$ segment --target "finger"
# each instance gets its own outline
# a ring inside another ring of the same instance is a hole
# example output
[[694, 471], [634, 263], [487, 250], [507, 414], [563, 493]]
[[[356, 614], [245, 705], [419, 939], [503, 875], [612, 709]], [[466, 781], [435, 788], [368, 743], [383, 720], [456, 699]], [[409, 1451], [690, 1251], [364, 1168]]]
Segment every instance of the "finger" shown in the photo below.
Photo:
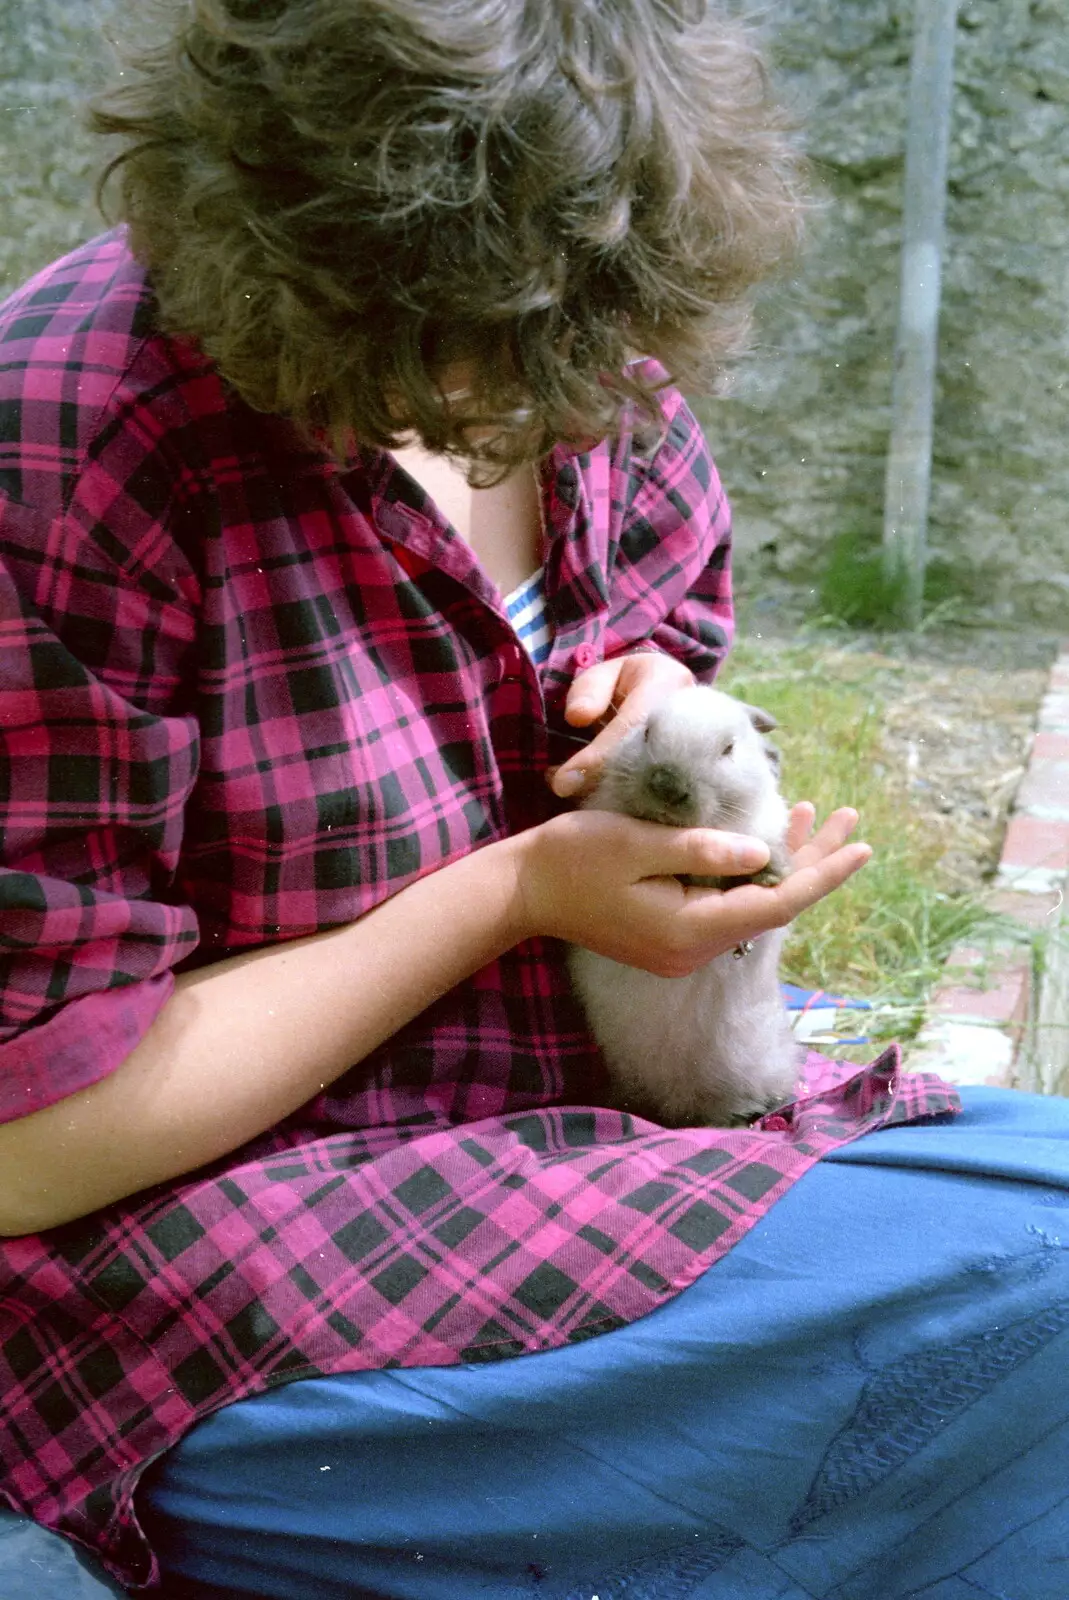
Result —
[[871, 859], [871, 846], [859, 843], [847, 845], [815, 864], [795, 873], [774, 888], [744, 884], [723, 893], [693, 888], [686, 891], [687, 907], [683, 915], [710, 922], [710, 931], [736, 942], [786, 925], [811, 906], [838, 888]]
[[660, 657], [624, 657], [613, 694], [618, 704], [616, 713], [591, 741], [558, 769], [558, 776], [551, 780], [551, 787], [560, 798], [574, 797], [593, 784], [610, 752], [632, 730], [643, 723], [653, 708], [666, 694], [666, 676], [684, 674], [687, 680], [691, 675], [675, 663], [662, 665]]
[[804, 844], [794, 855], [795, 868], [802, 869], [814, 864], [842, 846], [849, 840], [858, 822], [858, 813], [852, 808], [846, 807], [837, 810], [829, 816], [815, 835]]
[[792, 808], [786, 841], [788, 853], [793, 856], [809, 838], [815, 821], [815, 808], [810, 801], [802, 801]]
[[643, 876], [728, 877], [756, 872], [769, 861], [769, 848], [764, 842], [751, 836], [706, 828], [679, 829], [656, 823], [637, 822], [630, 818], [633, 827], [643, 830], [643, 843], [648, 850], [649, 869]]
[[864, 843], [851, 843], [843, 846], [817, 862], [793, 873], [772, 891], [779, 899], [787, 920], [792, 920], [818, 901], [840, 887], [870, 860], [873, 852], [870, 846]]
[[645, 694], [645, 709], [667, 693], [694, 683], [693, 673], [683, 663], [658, 651], [638, 651], [585, 669], [574, 679], [566, 701], [565, 716], [573, 725], [586, 725], [612, 710], [619, 711], [627, 705], [635, 694]]
[[619, 714], [578, 753], [558, 769], [551, 781], [551, 787], [560, 798], [576, 796], [597, 777], [606, 758], [613, 747], [645, 718], [645, 709], [632, 705], [639, 697], [635, 695], [629, 699], [627, 710]]
[[595, 665], [576, 676], [566, 702], [565, 717], [574, 725], [589, 724], [615, 711], [609, 722], [593, 740], [559, 769], [559, 775], [550, 781], [552, 789], [561, 799], [575, 796], [594, 783], [608, 754], [627, 733], [643, 722], [653, 707], [671, 691], [693, 684], [693, 674], [681, 663], [659, 653], [640, 652]]
[[623, 663], [625, 658], [595, 664], [578, 674], [570, 686], [565, 704], [564, 719], [574, 726], [587, 726], [610, 709]]
[[620, 871], [635, 885], [648, 881], [697, 876], [718, 878], [743, 876], [757, 871], [769, 861], [768, 846], [752, 836], [707, 828], [679, 828], [598, 810], [573, 814], [570, 823], [587, 842], [587, 851], [599, 851], [607, 862], [617, 861]]

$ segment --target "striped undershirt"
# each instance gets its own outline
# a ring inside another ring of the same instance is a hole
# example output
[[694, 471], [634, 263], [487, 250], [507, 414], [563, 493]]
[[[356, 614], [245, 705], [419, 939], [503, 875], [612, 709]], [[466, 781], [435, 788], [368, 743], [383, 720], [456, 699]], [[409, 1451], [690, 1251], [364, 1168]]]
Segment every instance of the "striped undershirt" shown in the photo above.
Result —
[[540, 568], [505, 598], [504, 603], [510, 622], [534, 663], [540, 666], [548, 657], [552, 642], [552, 633], [547, 612], [544, 582], [544, 569]]

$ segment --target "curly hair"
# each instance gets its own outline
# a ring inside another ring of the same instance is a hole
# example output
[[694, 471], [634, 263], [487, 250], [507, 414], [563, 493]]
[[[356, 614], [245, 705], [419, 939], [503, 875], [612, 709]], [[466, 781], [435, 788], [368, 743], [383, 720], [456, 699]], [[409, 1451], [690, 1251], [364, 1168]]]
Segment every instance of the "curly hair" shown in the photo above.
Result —
[[[710, 394], [747, 339], [751, 290], [797, 243], [805, 200], [804, 166], [751, 33], [708, 0], [154, 0], [163, 32], [126, 59], [120, 81], [93, 104], [91, 126], [123, 141], [100, 181], [102, 198], [113, 173], [133, 250], [150, 271], [164, 331], [194, 339], [252, 408], [286, 415], [345, 455], [354, 443], [390, 448], [411, 434], [493, 477], [561, 442], [610, 436], [628, 404], [649, 422], [662, 376], [635, 357], [653, 357], [673, 382]], [[447, 393], [442, 373], [460, 361], [469, 387]]]

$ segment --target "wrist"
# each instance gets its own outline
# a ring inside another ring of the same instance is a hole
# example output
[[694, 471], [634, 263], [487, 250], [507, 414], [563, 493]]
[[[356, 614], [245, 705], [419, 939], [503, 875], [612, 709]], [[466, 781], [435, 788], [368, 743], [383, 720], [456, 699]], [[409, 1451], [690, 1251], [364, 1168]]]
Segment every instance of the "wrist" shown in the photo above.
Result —
[[552, 819], [509, 839], [511, 869], [514, 875], [514, 889], [512, 908], [516, 932], [516, 942], [539, 936], [553, 936], [551, 911], [552, 895], [547, 887], [549, 876], [549, 857], [558, 819]]
[[[484, 845], [443, 870], [453, 881], [458, 906], [476, 912], [476, 921], [487, 944], [486, 960], [543, 931], [537, 924], [532, 899], [528, 891], [533, 836], [541, 830], [537, 827]], [[436, 873], [421, 883], [433, 886]]]

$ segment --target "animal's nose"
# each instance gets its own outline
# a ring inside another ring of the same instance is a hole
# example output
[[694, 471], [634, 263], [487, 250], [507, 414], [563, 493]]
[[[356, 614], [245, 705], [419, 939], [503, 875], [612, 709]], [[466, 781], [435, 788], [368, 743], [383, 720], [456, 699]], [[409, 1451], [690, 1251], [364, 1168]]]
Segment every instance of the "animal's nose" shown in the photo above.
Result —
[[658, 801], [667, 806], [678, 806], [686, 803], [690, 797], [689, 785], [683, 774], [670, 764], [660, 763], [651, 766], [645, 783], [650, 792]]

